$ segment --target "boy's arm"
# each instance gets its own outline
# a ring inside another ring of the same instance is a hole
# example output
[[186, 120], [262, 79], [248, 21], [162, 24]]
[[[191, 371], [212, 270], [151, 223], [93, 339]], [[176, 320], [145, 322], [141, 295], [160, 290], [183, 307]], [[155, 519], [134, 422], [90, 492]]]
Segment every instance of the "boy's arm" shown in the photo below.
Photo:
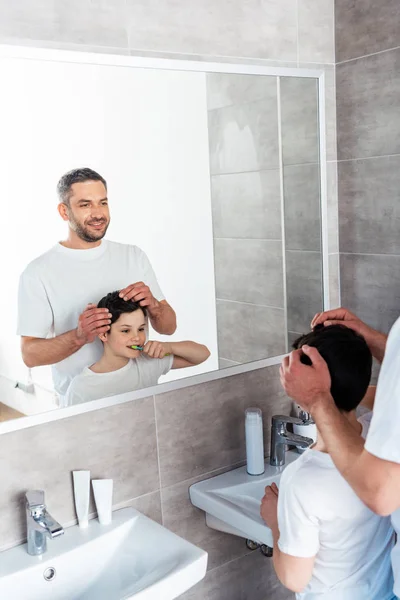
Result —
[[188, 367], [200, 364], [206, 360], [210, 356], [210, 352], [206, 346], [192, 341], [183, 341], [181, 342], [169, 342], [165, 344], [171, 348], [166, 352], [173, 354], [174, 358], [172, 366], [172, 369], [176, 369]]
[[210, 356], [210, 352], [206, 346], [192, 341], [172, 342], [164, 342], [150, 341], [146, 343], [143, 351], [152, 358], [163, 358], [169, 354], [173, 355], [173, 363], [171, 368], [174, 369], [189, 367], [197, 365], [205, 361]]
[[[278, 502], [279, 492], [276, 484], [271, 485], [266, 488], [264, 497], [261, 506], [261, 516], [271, 530], [273, 537], [273, 562], [275, 571], [279, 579], [283, 585], [292, 591], [298, 593], [302, 591], [310, 581], [314, 567], [316, 552], [311, 556], [301, 557], [286, 553], [281, 550], [279, 546], [279, 541], [281, 536], [278, 521]], [[307, 530], [304, 526], [304, 523], [299, 522], [299, 530], [298, 534], [293, 542], [294, 545], [298, 544], [299, 537], [307, 534]], [[315, 537], [315, 527], [311, 526], [311, 538]], [[283, 543], [291, 545], [290, 534]], [[293, 519], [297, 520], [297, 515], [293, 513]], [[282, 501], [287, 505], [287, 498]], [[285, 515], [286, 511], [284, 507], [282, 511]], [[290, 525], [287, 530], [290, 531]]]

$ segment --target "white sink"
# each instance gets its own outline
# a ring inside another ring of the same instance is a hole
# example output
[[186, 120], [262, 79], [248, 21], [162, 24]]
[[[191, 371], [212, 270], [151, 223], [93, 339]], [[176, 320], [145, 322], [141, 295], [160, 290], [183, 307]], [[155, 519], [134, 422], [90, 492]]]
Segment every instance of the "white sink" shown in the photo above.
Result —
[[279, 486], [279, 481], [284, 468], [300, 456], [296, 451], [287, 451], [286, 456], [286, 465], [282, 467], [274, 467], [265, 462], [265, 473], [258, 476], [252, 476], [247, 473], [246, 467], [242, 467], [192, 485], [189, 491], [191, 503], [206, 512], [206, 524], [211, 528], [242, 537], [272, 547], [273, 543], [272, 532], [265, 524], [260, 515], [261, 500], [264, 494], [266, 486], [274, 482]]
[[[93, 519], [86, 530], [76, 526], [66, 529], [64, 536], [48, 542], [48, 550], [43, 556], [28, 556], [25, 545], [13, 548], [0, 554], [0, 598], [6, 600], [170, 600], [176, 598], [201, 580], [206, 573], [207, 553], [179, 537], [132, 508], [126, 508], [113, 513], [113, 523], [106, 526]], [[47, 581], [44, 576], [51, 574], [50, 568], [57, 572], [53, 580]]]

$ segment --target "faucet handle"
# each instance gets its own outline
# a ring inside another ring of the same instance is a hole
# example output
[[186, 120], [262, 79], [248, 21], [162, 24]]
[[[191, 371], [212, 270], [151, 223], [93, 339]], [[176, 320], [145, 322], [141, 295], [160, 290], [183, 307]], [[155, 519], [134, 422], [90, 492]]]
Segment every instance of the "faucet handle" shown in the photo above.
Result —
[[285, 415], [275, 415], [273, 416], [272, 417], [272, 426], [278, 426], [287, 423], [296, 424], [300, 425], [305, 423], [302, 419]]
[[27, 508], [34, 510], [39, 510], [45, 508], [45, 495], [43, 490], [30, 490], [25, 493]]

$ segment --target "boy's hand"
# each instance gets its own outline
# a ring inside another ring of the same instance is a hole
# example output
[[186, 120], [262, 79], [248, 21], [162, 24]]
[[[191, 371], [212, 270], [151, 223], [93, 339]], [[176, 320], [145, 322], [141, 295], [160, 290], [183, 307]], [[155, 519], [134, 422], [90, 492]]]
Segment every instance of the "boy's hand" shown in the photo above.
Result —
[[265, 494], [261, 502], [260, 515], [267, 525], [271, 530], [276, 530], [278, 527], [277, 511], [279, 491], [277, 486], [274, 482], [272, 485], [265, 488]]
[[170, 344], [162, 342], [156, 341], [148, 341], [145, 345], [143, 349], [143, 353], [148, 355], [151, 358], [155, 358], [160, 359], [164, 358], [167, 354], [171, 354]]

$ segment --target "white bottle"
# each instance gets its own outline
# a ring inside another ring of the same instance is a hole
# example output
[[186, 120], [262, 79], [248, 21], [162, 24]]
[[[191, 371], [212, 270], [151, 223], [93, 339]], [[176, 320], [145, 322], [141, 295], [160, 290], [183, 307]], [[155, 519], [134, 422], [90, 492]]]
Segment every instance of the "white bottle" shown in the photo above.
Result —
[[103, 525], [109, 525], [112, 521], [112, 506], [113, 484], [113, 479], [103, 479], [101, 480], [92, 480], [92, 484], [94, 493], [99, 522]]
[[90, 492], [90, 470], [80, 470], [78, 471], [73, 471], [74, 495], [76, 512], [78, 519], [79, 527], [84, 528], [88, 527], [89, 502]]
[[264, 459], [263, 428], [261, 409], [255, 408], [248, 408], [245, 412], [245, 430], [246, 446], [247, 468], [247, 473], [250, 475], [259, 475], [263, 474], [265, 470]]

